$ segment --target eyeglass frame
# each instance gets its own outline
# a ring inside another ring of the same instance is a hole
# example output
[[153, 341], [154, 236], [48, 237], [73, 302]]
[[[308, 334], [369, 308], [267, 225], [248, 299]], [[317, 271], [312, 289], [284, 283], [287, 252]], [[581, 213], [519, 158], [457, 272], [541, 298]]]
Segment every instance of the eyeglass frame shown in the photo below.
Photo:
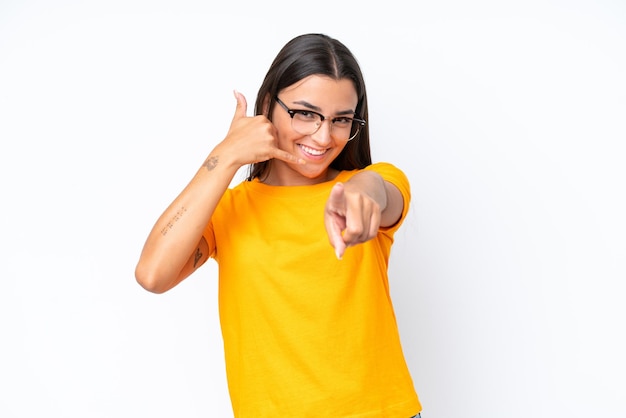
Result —
[[[314, 114], [320, 117], [320, 123], [315, 130], [307, 135], [311, 135], [317, 132], [321, 127], [324, 121], [328, 119], [331, 123], [331, 133], [332, 131], [332, 125], [335, 120], [342, 117], [333, 117], [325, 116], [318, 112], [312, 110], [306, 109], [291, 109], [275, 95], [274, 98], [277, 103], [289, 114], [293, 124], [293, 118], [297, 112], [306, 112]], [[352, 136], [347, 139], [346, 142], [351, 140], [355, 138], [360, 132], [360, 127], [366, 126], [366, 120], [358, 118], [351, 117], [353, 125], [356, 122], [359, 126], [356, 133]]]

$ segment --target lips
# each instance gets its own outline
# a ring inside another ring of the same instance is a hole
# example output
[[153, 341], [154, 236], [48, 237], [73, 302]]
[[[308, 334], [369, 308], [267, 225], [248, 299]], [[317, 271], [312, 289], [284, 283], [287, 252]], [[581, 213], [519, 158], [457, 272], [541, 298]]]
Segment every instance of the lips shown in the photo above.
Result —
[[297, 145], [307, 154], [318, 157], [324, 155], [328, 150], [329, 149], [324, 149], [322, 150], [311, 148], [307, 146], [301, 144]]

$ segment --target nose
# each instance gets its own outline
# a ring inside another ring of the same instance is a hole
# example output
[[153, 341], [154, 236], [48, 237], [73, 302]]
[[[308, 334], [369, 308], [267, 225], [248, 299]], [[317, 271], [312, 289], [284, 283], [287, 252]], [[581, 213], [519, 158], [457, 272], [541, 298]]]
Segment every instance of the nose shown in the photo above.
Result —
[[332, 140], [331, 132], [332, 128], [332, 122], [329, 118], [324, 120], [320, 121], [320, 125], [316, 132], [311, 135], [315, 142], [321, 145], [328, 145]]

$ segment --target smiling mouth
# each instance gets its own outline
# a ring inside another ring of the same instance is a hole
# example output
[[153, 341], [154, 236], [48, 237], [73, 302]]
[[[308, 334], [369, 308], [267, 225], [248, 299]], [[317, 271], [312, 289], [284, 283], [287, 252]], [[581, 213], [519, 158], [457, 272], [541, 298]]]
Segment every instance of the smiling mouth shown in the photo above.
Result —
[[320, 156], [324, 154], [329, 150], [327, 149], [319, 150], [311, 148], [307, 146], [300, 144], [299, 143], [299, 147], [306, 153], [315, 156]]

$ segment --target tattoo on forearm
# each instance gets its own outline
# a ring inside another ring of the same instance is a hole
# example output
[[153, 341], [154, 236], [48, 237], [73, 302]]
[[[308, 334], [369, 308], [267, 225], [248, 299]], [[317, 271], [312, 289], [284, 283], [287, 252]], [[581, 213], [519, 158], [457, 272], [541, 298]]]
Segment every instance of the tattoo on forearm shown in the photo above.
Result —
[[187, 210], [185, 207], [181, 207], [174, 215], [172, 218], [161, 231], [161, 234], [164, 236], [173, 228], [175, 224], [184, 214]]
[[199, 260], [200, 261], [202, 257], [202, 253], [200, 250], [200, 248], [197, 248], [194, 257], [194, 267], [195, 269], [198, 265]]
[[204, 167], [206, 167], [208, 171], [211, 171], [217, 166], [218, 162], [218, 156], [212, 156], [214, 157], [209, 157], [203, 164]]

